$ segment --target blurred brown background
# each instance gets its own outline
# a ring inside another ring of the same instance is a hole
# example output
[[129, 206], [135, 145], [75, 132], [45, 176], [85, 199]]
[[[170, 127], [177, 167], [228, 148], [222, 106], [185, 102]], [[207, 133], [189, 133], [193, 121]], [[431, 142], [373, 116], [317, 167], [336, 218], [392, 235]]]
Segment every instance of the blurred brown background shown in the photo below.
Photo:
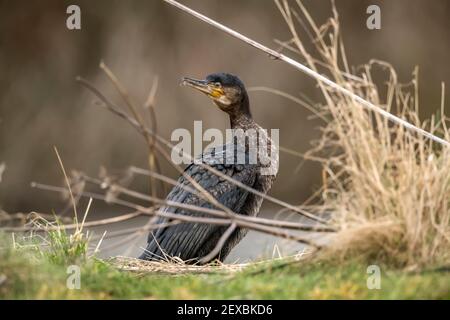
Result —
[[[146, 167], [146, 149], [140, 137], [128, 124], [105, 111], [92, 105], [93, 96], [75, 82], [76, 75], [82, 75], [119, 101], [98, 66], [102, 59], [128, 87], [135, 102], [142, 103], [147, 96], [155, 76], [159, 76], [156, 110], [160, 133], [167, 139], [174, 128], [192, 128], [194, 120], [204, 120], [204, 127], [226, 128], [229, 120], [204, 97], [177, 85], [181, 76], [202, 77], [217, 70], [238, 74], [247, 86], [267, 86], [296, 95], [302, 92], [317, 102], [320, 98], [311, 79], [281, 62], [272, 61], [265, 55], [158, 0], [111, 1], [3, 0], [0, 4], [0, 163], [4, 162], [6, 167], [0, 187], [0, 206], [7, 211], [51, 210], [62, 205], [56, 195], [30, 188], [31, 181], [62, 185], [63, 179], [52, 146], [57, 146], [67, 168], [76, 168], [95, 176], [100, 166], [119, 169], [132, 165]], [[408, 81], [415, 64], [420, 66], [421, 99], [424, 117], [440, 107], [441, 81], [450, 84], [449, 52], [450, 48], [450, 0], [423, 1], [401, 0], [386, 1], [336, 0], [350, 64], [359, 65], [373, 58], [387, 60], [397, 68], [401, 81]], [[183, 0], [185, 4], [273, 48], [278, 48], [273, 39], [289, 40], [289, 33], [273, 1]], [[310, 113], [287, 100], [264, 92], [251, 92], [250, 97], [254, 116], [263, 127], [280, 128], [280, 144], [301, 152], [308, 150], [311, 140], [319, 135], [317, 122], [306, 120]], [[271, 192], [275, 196], [296, 203], [306, 199], [320, 183], [320, 173], [316, 164], [306, 162], [296, 174], [292, 172], [300, 160], [282, 153], [279, 177]], [[366, 9], [371, 3], [381, 6], [382, 30], [372, 32], [366, 28]], [[74, 3], [81, 7], [82, 29], [77, 32], [66, 29], [66, 7]], [[329, 0], [303, 1], [321, 24], [331, 14]], [[170, 176], [177, 176], [167, 165], [163, 171]], [[141, 190], [145, 192], [146, 184], [142, 182]]]

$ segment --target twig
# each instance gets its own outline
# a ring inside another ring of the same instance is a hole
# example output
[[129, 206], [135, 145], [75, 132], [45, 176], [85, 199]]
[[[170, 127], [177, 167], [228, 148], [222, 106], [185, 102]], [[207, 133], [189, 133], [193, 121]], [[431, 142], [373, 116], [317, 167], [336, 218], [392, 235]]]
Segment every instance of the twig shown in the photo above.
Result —
[[[108, 66], [104, 62], [100, 62], [100, 68], [102, 69], [118, 91], [132, 115], [141, 128], [149, 150], [148, 160], [149, 162], [149, 167], [152, 171], [156, 163], [154, 155], [154, 135], [149, 133], [143, 129], [145, 128], [145, 123], [143, 118], [134, 104], [128, 92], [125, 87], [121, 84], [119, 80]], [[154, 111], [152, 105], [150, 105], [153, 101], [154, 96], [156, 93], [156, 86], [154, 86], [151, 91], [149, 99], [147, 102], [149, 104], [148, 108], [151, 114], [152, 126], [153, 131], [156, 135], [156, 124]], [[152, 177], [150, 180], [150, 188], [152, 196], [156, 196], [156, 186]]]
[[[299, 224], [300, 223], [285, 221], [279, 221], [272, 219], [266, 219], [258, 217], [253, 217], [241, 215], [237, 214], [237, 218], [242, 220], [253, 221], [257, 223], [281, 227], [289, 229], [293, 229], [305, 231], [326, 232], [335, 232], [336, 230], [329, 226], [325, 226], [319, 225], [319, 226]], [[203, 212], [214, 215], [224, 216], [223, 212], [219, 210], [200, 207], [195, 206], [191, 206], [195, 210]], [[133, 167], [132, 170], [138, 174], [147, 175], [151, 175], [156, 174], [144, 169]], [[178, 185], [175, 180], [167, 180], [167, 182], [174, 185]], [[139, 197], [140, 199], [147, 200], [148, 196], [140, 194]], [[187, 190], [192, 193], [199, 194], [190, 188], [183, 186]], [[166, 201], [167, 206], [171, 206], [169, 201]]]
[[[170, 226], [176, 225], [182, 223], [181, 221], [172, 221], [168, 223], [158, 224], [154, 224], [150, 226], [145, 226], [129, 228], [123, 229], [118, 231], [108, 232], [108, 234], [104, 237], [109, 239], [112, 238], [130, 234], [135, 233], [142, 230], [143, 231], [147, 231]], [[101, 238], [98, 236], [93, 236], [91, 240], [95, 240]]]
[[311, 77], [329, 86], [339, 92], [353, 99], [366, 108], [383, 116], [391, 121], [432, 140], [447, 147], [450, 147], [450, 142], [436, 136], [429, 132], [410, 123], [405, 120], [398, 117], [379, 107], [347, 89], [342, 87], [336, 83], [324, 76], [302, 64], [249, 38], [236, 31], [217, 22], [208, 17], [197, 12], [192, 9], [173, 0], [162, 0], [167, 3], [203, 21], [228, 34], [264, 52], [273, 58], [283, 61]]
[[[132, 190], [123, 187], [117, 184], [108, 186], [122, 193], [138, 199], [160, 204], [170, 207], [181, 208], [189, 211], [206, 213], [217, 217], [226, 218], [231, 216], [224, 211], [212, 208], [207, 208], [194, 205], [181, 203], [169, 200], [157, 198]], [[279, 221], [272, 219], [267, 219], [243, 215], [231, 211], [232, 219], [242, 220], [259, 224], [286, 228], [287, 229], [291, 229], [304, 231], [325, 232], [335, 232], [336, 230], [330, 226], [316, 225], [307, 225], [294, 222], [284, 221]], [[102, 184], [102, 182], [92, 178], [87, 177], [90, 182], [98, 185]], [[141, 168], [138, 172], [143, 174], [147, 171]], [[198, 193], [194, 191], [188, 191], [191, 192]]]
[[[230, 226], [222, 237], [212, 252], [207, 255], [204, 259], [210, 259], [211, 255], [217, 255], [216, 251], [220, 251], [231, 233], [237, 226], [251, 228], [258, 231], [271, 233], [275, 235], [281, 235], [286, 238], [291, 239], [317, 247], [318, 246], [308, 240], [291, 235], [283, 230], [279, 230], [275, 227], [260, 226], [254, 222], [242, 221], [241, 215], [237, 214], [217, 200], [214, 196], [184, 171], [180, 166], [173, 163], [170, 157], [164, 149], [157, 142], [162, 142], [166, 147], [175, 148], [172, 144], [166, 141], [157, 134], [154, 126], [149, 130], [134, 107], [126, 90], [120, 83], [116, 76], [102, 62], [101, 67], [105, 72], [116, 87], [135, 118], [131, 118], [109, 102], [110, 101], [92, 85], [84, 79], [78, 78], [78, 80], [100, 98], [104, 103], [107, 108], [128, 121], [144, 136], [151, 147], [151, 157], [155, 149], [163, 155], [170, 164], [172, 164], [209, 203], [222, 210], [220, 217], [229, 219], [219, 219]], [[266, 199], [271, 198], [265, 194], [258, 191], [228, 176], [208, 165], [201, 163], [200, 166], [219, 176], [241, 188]], [[109, 185], [109, 187], [136, 198], [143, 199], [156, 204], [162, 202], [154, 195], [154, 177], [150, 174], [152, 185], [152, 196], [150, 197], [142, 194], [122, 187], [118, 185]], [[293, 206], [286, 204], [273, 197], [271, 201], [286, 207], [291, 207], [294, 211], [298, 211], [305, 216], [313, 220], [326, 224], [326, 220], [322, 219]], [[214, 219], [197, 217], [193, 217], [182, 215], [183, 219], [192, 218], [198, 222], [208, 223], [204, 220], [209, 220], [213, 224]], [[151, 92], [149, 98], [144, 106], [152, 107], [154, 97], [154, 93]], [[169, 212], [163, 212], [159, 211], [155, 214], [162, 216], [170, 216]], [[136, 238], [142, 230], [139, 231], [127, 238]], [[153, 171], [153, 161], [150, 161], [150, 171]], [[181, 219], [180, 215], [175, 215], [174, 220]], [[149, 221], [145, 226], [150, 226], [153, 222]], [[188, 155], [189, 160], [193, 160], [192, 156]], [[150, 117], [154, 120], [154, 113]], [[170, 201], [166, 201], [171, 205]]]
[[[170, 148], [174, 147], [172, 144], [150, 130], [137, 120], [131, 118], [126, 114], [121, 111], [116, 107], [101, 93], [92, 85], [86, 80], [78, 76], [77, 80], [93, 92], [104, 102], [106, 107], [111, 111], [116, 114], [125, 119], [131, 124], [135, 127], [144, 135], [150, 134], [157, 138], [161, 142]], [[153, 145], [167, 160], [171, 164], [198, 190], [203, 194], [210, 203], [220, 208], [232, 217], [232, 212], [229, 208], [225, 206], [216, 199], [196, 181], [190, 176], [183, 171], [179, 166], [174, 164], [171, 160], [169, 155], [157, 144]], [[227, 176], [205, 164], [200, 164], [201, 167], [210, 168], [209, 170], [218, 172], [226, 179], [230, 179], [235, 182], [235, 180]], [[189, 159], [193, 160], [192, 158], [189, 154]], [[115, 84], [120, 87], [119, 83]]]
[[100, 247], [102, 243], [104, 238], [105, 238], [107, 231], [105, 230], [103, 234], [97, 244], [95, 249], [94, 250], [93, 254], [95, 255], [99, 250]]
[[[211, 209], [171, 201], [159, 200], [168, 206], [179, 207], [188, 210], [200, 212], [207, 211], [212, 214], [214, 212], [223, 216], [223, 218], [210, 218], [198, 216], [190, 216], [168, 212], [156, 211], [152, 208], [148, 208], [120, 199], [114, 199], [110, 202], [132, 208], [140, 212], [144, 215], [160, 216], [170, 219], [196, 223], [202, 223], [227, 226], [236, 223], [239, 227], [246, 228], [280, 237], [309, 245], [320, 249], [320, 246], [312, 241], [296, 235], [289, 233], [281, 227], [278, 227], [260, 224], [244, 220], [247, 219], [262, 219], [255, 217], [245, 217], [242, 219], [243, 216], [239, 215], [233, 220], [226, 216], [224, 212]], [[35, 183], [34, 186], [51, 191], [62, 192], [67, 192], [66, 188], [44, 185]], [[325, 228], [321, 226], [303, 226], [310, 229], [306, 231], [316, 231], [320, 232], [320, 229]], [[93, 193], [83, 193], [83, 196], [88, 196], [93, 198], [102, 199], [101, 195]], [[28, 228], [24, 230], [19, 231], [35, 230], [34, 229]], [[313, 229], [317, 227], [317, 231]], [[330, 230], [324, 232], [330, 232]]]
[[[131, 219], [142, 215], [141, 211], [131, 213], [122, 215], [117, 217], [109, 218], [93, 221], [85, 222], [83, 227], [89, 227], [98, 226], [116, 223]], [[34, 227], [28, 227], [8, 227], [0, 228], [1, 231], [8, 232], [23, 232], [33, 230], [38, 230]], [[46, 231], [57, 230], [61, 229], [64, 230], [77, 229], [78, 224], [74, 223], [75, 224], [65, 224], [46, 228]]]
[[242, 215], [231, 211], [231, 216], [227, 213], [217, 209], [197, 206], [195, 205], [182, 203], [174, 201], [157, 198], [147, 195], [116, 185], [112, 186], [119, 191], [134, 198], [160, 204], [169, 207], [181, 208], [182, 209], [194, 212], [200, 212], [221, 218], [230, 218], [233, 220], [245, 221], [251, 223], [261, 224], [271, 226], [283, 228], [303, 231], [326, 232], [335, 232], [336, 230], [330, 226], [316, 225], [307, 225], [294, 222], [284, 221], [279, 221], [271, 219], [267, 219]]
[[57, 146], [54, 146], [54, 150], [56, 154], [58, 160], [66, 182], [69, 192], [73, 207], [74, 213], [74, 218], [76, 222], [77, 225], [78, 223], [78, 218], [76, 204], [71, 187], [70, 182], [66, 173], [62, 160], [56, 147]]
[[[310, 219], [327, 225], [327, 221], [295, 206], [270, 196], [263, 193], [240, 182], [228, 176], [208, 165], [201, 162], [197, 164], [203, 168], [222, 178], [251, 193], [261, 197], [266, 200], [286, 208]], [[118, 116], [128, 121], [133, 126], [141, 132], [147, 132], [153, 135], [157, 141], [169, 148], [178, 148], [169, 142], [149, 129], [144, 127], [142, 128], [137, 121], [131, 118], [125, 113], [120, 110], [112, 103], [96, 88], [88, 81], [80, 77], [77, 77], [77, 81], [91, 91], [104, 103], [104, 107]], [[157, 142], [154, 147], [168, 160], [170, 164], [174, 165], [165, 151]], [[199, 187], [198, 183], [194, 181], [191, 177], [187, 175], [181, 170], [181, 174], [189, 180], [196, 188]], [[182, 150], [176, 150], [182, 152], [183, 156], [191, 160], [193, 159], [192, 156], [187, 154]], [[175, 167], [178, 171], [181, 168]], [[217, 206], [221, 206], [220, 202]]]
[[219, 240], [213, 250], [199, 260], [200, 264], [203, 264], [209, 262], [213, 259], [219, 254], [223, 247], [225, 243], [236, 229], [237, 226], [236, 223], [232, 223], [225, 232], [224, 232]]
[[[289, 94], [280, 90], [262, 86], [258, 86], [260, 87], [251, 87], [246, 90], [249, 92], [256, 91], [260, 91], [267, 92], [283, 97], [294, 102], [300, 106], [304, 107], [306, 109], [322, 120], [326, 122], [328, 122], [328, 120], [316, 110], [315, 111], [314, 107], [299, 98]], [[281, 152], [281, 148], [280, 146], [280, 150]]]
[[[156, 135], [158, 133], [158, 129], [157, 125], [155, 107], [155, 99], [159, 81], [158, 77], [155, 77], [147, 99], [143, 106], [144, 110], [148, 110], [151, 128]], [[161, 171], [158, 159], [155, 156], [155, 139], [152, 134], [149, 146], [149, 169], [152, 170], [155, 168], [157, 172], [161, 172]], [[166, 193], [165, 185], [161, 181], [161, 186], [164, 193]], [[154, 181], [151, 177], [152, 190], [155, 188]], [[157, 195], [152, 193], [153, 196]]]

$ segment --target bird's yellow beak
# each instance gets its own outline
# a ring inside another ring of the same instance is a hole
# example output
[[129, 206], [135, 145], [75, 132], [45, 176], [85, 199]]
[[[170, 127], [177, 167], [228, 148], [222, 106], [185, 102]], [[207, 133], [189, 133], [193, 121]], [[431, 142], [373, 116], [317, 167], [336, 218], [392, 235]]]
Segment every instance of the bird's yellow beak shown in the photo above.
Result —
[[193, 78], [183, 77], [181, 83], [182, 86], [188, 86], [198, 90], [204, 93], [210, 97], [215, 99], [219, 98], [224, 95], [224, 91], [220, 88], [215, 87], [214, 84], [208, 83], [207, 81], [194, 79]]

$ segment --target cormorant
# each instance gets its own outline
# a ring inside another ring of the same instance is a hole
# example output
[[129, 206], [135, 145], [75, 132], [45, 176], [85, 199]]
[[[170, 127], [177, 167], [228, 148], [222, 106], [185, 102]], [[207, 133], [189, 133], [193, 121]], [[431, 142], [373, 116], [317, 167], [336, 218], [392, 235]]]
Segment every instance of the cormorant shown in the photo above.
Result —
[[[199, 158], [204, 163], [240, 182], [265, 194], [270, 190], [278, 169], [278, 152], [275, 145], [264, 130], [253, 120], [250, 110], [248, 94], [241, 80], [236, 76], [225, 73], [217, 73], [207, 76], [205, 80], [198, 80], [190, 78], [182, 78], [182, 85], [188, 86], [198, 90], [211, 98], [215, 105], [229, 115], [231, 129], [233, 133], [239, 131], [250, 132], [252, 136], [257, 132], [259, 145], [266, 149], [267, 153], [274, 160], [271, 164], [276, 169], [264, 174], [262, 169], [267, 167], [267, 161], [261, 161], [260, 154], [255, 162], [251, 160], [250, 152], [255, 151], [254, 145], [250, 146], [249, 139], [239, 140], [235, 137], [225, 145], [206, 150]], [[178, 257], [189, 263], [196, 263], [213, 250], [228, 226], [188, 222], [182, 222], [178, 224], [162, 227], [150, 232], [146, 249], [139, 258], [146, 260], [164, 260], [168, 257]], [[184, 172], [196, 181], [222, 204], [236, 213], [249, 216], [257, 215], [262, 203], [262, 197], [256, 195], [209, 171], [194, 162], [186, 167]], [[212, 204], [200, 196], [193, 185], [182, 175], [178, 180], [178, 184], [171, 190], [166, 199], [177, 202], [207, 208], [215, 208]], [[223, 261], [232, 249], [246, 234], [248, 230], [241, 228], [236, 228], [228, 239], [215, 259]], [[209, 217], [206, 213], [189, 211], [181, 208], [165, 207], [160, 210], [183, 215]], [[170, 219], [159, 217], [157, 223], [166, 225]], [[246, 162], [239, 161], [239, 156], [243, 156]]]

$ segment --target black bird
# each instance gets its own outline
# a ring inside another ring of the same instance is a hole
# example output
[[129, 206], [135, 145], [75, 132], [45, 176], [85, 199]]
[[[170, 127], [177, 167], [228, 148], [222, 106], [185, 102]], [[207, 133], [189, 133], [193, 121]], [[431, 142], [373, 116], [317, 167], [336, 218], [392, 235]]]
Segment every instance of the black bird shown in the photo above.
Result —
[[[256, 151], [249, 139], [238, 140], [237, 134], [228, 144], [206, 150], [201, 156], [203, 163], [244, 184], [265, 194], [269, 191], [275, 178], [278, 167], [278, 151], [275, 145], [265, 132], [253, 119], [250, 111], [249, 98], [243, 83], [238, 77], [225, 73], [218, 73], [207, 76], [205, 80], [198, 80], [190, 78], [183, 78], [182, 84], [196, 89], [210, 97], [216, 106], [229, 115], [232, 132], [239, 132], [249, 133], [247, 138], [257, 133], [259, 143], [265, 148], [272, 160], [270, 170], [263, 172], [264, 169], [268, 169], [267, 158], [265, 162], [258, 156], [256, 162], [250, 153]], [[214, 249], [228, 226], [189, 222], [182, 222], [179, 224], [163, 227], [153, 231], [149, 234], [147, 248], [139, 258], [146, 260], [164, 260], [168, 257], [178, 257], [189, 263], [196, 263]], [[216, 200], [236, 213], [248, 216], [254, 216], [258, 214], [263, 199], [256, 195], [211, 172], [205, 168], [193, 162], [183, 171], [191, 177], [213, 196]], [[217, 208], [202, 197], [186, 177], [180, 176], [177, 184], [167, 196], [167, 200], [207, 208]], [[232, 249], [245, 235], [248, 230], [241, 228], [236, 228], [223, 246], [218, 255], [213, 258], [223, 261]], [[161, 210], [182, 215], [202, 217], [212, 217], [202, 212], [194, 212], [178, 208], [166, 207]], [[166, 224], [171, 220], [160, 216], [157, 223]], [[245, 162], [239, 161], [243, 157]]]

